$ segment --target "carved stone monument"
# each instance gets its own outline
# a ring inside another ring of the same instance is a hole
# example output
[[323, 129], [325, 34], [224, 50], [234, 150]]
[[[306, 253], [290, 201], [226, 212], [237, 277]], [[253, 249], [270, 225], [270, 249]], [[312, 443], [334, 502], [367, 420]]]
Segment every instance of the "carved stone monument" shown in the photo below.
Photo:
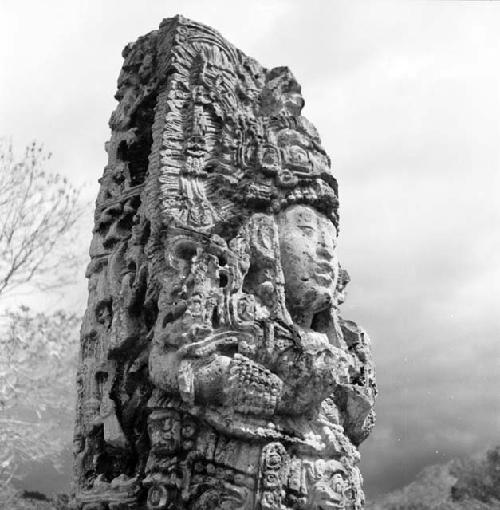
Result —
[[338, 315], [349, 278], [338, 262], [336, 252], [338, 217], [337, 183], [315, 127], [300, 114], [304, 103], [297, 81], [286, 66], [267, 70], [227, 42], [213, 29], [178, 16], [126, 47], [116, 97], [119, 103], [110, 120], [112, 136], [106, 147], [110, 160], [100, 181], [88, 270], [89, 300], [82, 328], [74, 451], [74, 509], [300, 510], [361, 509], [364, 501], [357, 446], [366, 438], [374, 422], [373, 404], [376, 392], [369, 340], [362, 328]]

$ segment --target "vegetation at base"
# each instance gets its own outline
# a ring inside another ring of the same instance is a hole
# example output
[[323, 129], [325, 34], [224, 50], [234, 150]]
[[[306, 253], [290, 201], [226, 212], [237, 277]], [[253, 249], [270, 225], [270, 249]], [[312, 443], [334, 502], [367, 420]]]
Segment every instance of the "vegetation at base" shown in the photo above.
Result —
[[69, 501], [69, 496], [65, 494], [59, 494], [51, 498], [37, 491], [16, 491], [13, 487], [10, 486], [6, 487], [0, 488], [0, 510], [67, 510]]
[[421, 471], [415, 480], [405, 487], [385, 495], [366, 505], [366, 510], [500, 510], [500, 445], [488, 451], [484, 456], [454, 459], [445, 464], [430, 466]]

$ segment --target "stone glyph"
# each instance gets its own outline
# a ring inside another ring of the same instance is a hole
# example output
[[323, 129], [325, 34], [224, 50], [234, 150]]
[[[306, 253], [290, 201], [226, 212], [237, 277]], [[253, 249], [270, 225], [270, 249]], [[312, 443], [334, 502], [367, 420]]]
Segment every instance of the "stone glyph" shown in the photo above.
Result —
[[357, 447], [366, 438], [374, 422], [373, 404], [376, 392], [369, 340], [362, 328], [338, 315], [349, 277], [337, 260], [338, 198], [337, 183], [315, 127], [300, 114], [304, 103], [298, 83], [286, 67], [267, 70], [227, 42], [213, 29], [178, 16], [163, 21], [159, 29], [126, 46], [116, 97], [119, 103], [110, 120], [112, 136], [106, 147], [109, 156], [96, 205], [95, 224], [88, 269], [89, 301], [82, 328], [75, 441], [74, 509], [229, 509], [253, 510], [362, 509], [364, 500]]

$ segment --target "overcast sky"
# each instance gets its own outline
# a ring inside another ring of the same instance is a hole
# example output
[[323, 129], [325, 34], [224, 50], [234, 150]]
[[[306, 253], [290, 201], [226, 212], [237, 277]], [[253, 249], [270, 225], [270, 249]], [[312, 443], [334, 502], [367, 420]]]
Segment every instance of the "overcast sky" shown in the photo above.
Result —
[[[268, 68], [288, 64], [302, 86], [306, 116], [317, 126], [339, 179], [341, 208], [340, 257], [352, 278], [343, 316], [361, 323], [372, 336], [379, 388], [377, 427], [360, 451], [368, 496], [408, 483], [423, 466], [500, 443], [500, 330], [500, 204], [500, 6], [499, 2], [284, 0], [237, 1], [207, 0], [133, 0], [0, 0], [0, 135], [11, 136], [17, 149], [36, 138], [54, 153], [53, 168], [68, 175], [78, 186], [86, 183], [85, 196], [93, 202], [106, 159], [103, 143], [111, 136], [106, 123], [116, 103], [113, 98], [124, 44], [157, 27], [162, 19], [178, 13], [216, 28], [231, 42]], [[87, 293], [84, 280], [63, 300], [82, 310]], [[90, 243], [91, 210], [81, 246]]]

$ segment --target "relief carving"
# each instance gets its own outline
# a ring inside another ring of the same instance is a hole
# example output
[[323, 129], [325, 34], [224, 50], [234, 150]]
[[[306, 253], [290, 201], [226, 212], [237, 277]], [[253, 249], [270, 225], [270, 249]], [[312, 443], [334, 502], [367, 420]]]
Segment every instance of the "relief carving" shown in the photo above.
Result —
[[339, 314], [349, 276], [337, 261], [338, 213], [337, 183], [315, 127], [300, 114], [304, 103], [298, 83], [286, 67], [267, 70], [228, 43], [215, 30], [179, 16], [162, 22], [160, 28], [126, 47], [117, 93], [119, 104], [111, 118], [112, 138], [107, 144], [109, 163], [100, 182], [89, 268], [89, 301], [82, 329], [75, 444], [74, 508], [89, 510], [95, 508], [290, 510], [362, 509], [364, 500], [357, 447], [373, 426], [376, 389], [368, 335], [353, 322], [342, 319]]

